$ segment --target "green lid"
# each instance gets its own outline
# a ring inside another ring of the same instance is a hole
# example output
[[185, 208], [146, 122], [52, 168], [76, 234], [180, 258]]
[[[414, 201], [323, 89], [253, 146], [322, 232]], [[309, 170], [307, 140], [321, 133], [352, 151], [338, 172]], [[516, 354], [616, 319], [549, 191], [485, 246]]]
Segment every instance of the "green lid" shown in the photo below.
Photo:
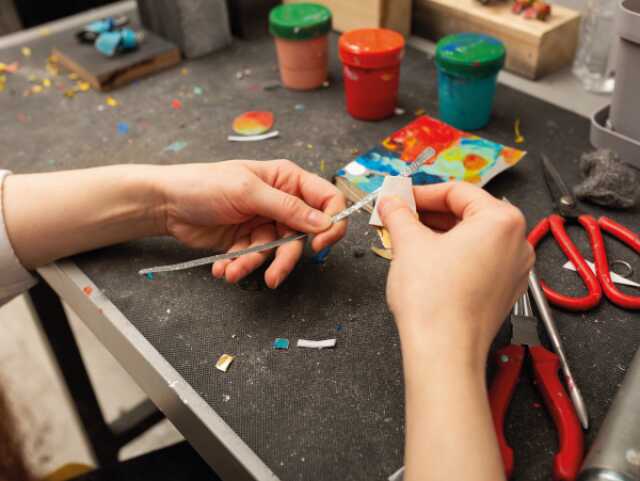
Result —
[[322, 5], [310, 3], [292, 3], [278, 6], [271, 10], [269, 17], [269, 28], [271, 33], [275, 36], [292, 40], [305, 40], [315, 38], [323, 35], [327, 33], [331, 30], [331, 11]]
[[462, 33], [444, 37], [437, 43], [435, 60], [438, 67], [451, 75], [470, 78], [476, 78], [485, 77], [496, 73], [503, 67], [506, 55], [505, 45], [499, 40], [491, 36], [473, 33]]

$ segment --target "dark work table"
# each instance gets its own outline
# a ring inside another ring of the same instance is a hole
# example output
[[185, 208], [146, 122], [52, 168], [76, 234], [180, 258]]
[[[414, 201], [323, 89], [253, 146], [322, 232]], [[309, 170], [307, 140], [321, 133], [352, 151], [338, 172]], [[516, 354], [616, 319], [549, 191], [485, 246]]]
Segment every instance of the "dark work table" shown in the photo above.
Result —
[[[334, 481], [385, 479], [403, 465], [404, 409], [400, 347], [397, 332], [384, 298], [388, 262], [368, 250], [377, 240], [363, 213], [353, 216], [347, 237], [335, 246], [325, 265], [315, 265], [308, 254], [281, 288], [274, 291], [265, 288], [259, 272], [236, 286], [212, 279], [208, 268], [156, 275], [152, 281], [136, 274], [140, 268], [186, 260], [202, 255], [167, 239], [145, 239], [85, 254], [40, 270], [41, 275], [76, 312], [222, 478]], [[359, 151], [367, 150], [387, 135], [411, 121], [417, 108], [437, 117], [437, 87], [433, 61], [426, 54], [410, 48], [403, 64], [399, 105], [408, 113], [375, 124], [353, 120], [344, 111], [341, 71], [333, 48], [330, 87], [307, 93], [262, 89], [262, 85], [277, 78], [274, 47], [270, 38], [248, 42], [237, 40], [231, 48], [142, 80], [112, 93], [120, 105], [99, 110], [107, 95], [90, 91], [68, 99], [53, 87], [40, 94], [23, 97], [28, 78], [9, 78], [5, 92], [0, 93], [2, 166], [17, 173], [42, 172], [119, 163], [150, 163], [165, 164], [243, 159], [287, 158], [329, 179]], [[485, 188], [496, 196], [506, 196], [524, 212], [531, 227], [552, 208], [539, 168], [538, 153], [547, 153], [570, 184], [580, 180], [577, 164], [580, 154], [590, 149], [588, 120], [506, 87], [499, 86], [491, 125], [477, 134], [498, 142], [514, 146], [513, 123], [519, 116], [526, 141], [520, 147], [530, 152], [517, 166], [492, 180]], [[637, 314], [618, 309], [606, 300], [589, 313], [554, 312], [570, 364], [591, 413], [591, 428], [586, 435], [587, 447], [593, 440], [640, 341]], [[516, 481], [550, 480], [556, 442], [554, 426], [529, 378], [525, 377], [514, 397], [507, 424], [507, 436], [516, 452]], [[228, 143], [233, 117], [248, 110], [274, 111], [279, 138], [257, 143]], [[566, 260], [554, 243], [547, 241], [539, 248], [537, 266], [541, 277], [560, 290], [576, 295], [583, 290], [579, 276], [560, 267]], [[40, 71], [56, 37], [45, 37], [31, 43], [33, 58], [22, 60], [23, 65]], [[294, 348], [297, 338], [337, 338], [336, 349], [317, 351]], [[625, 259], [639, 272], [639, 257], [607, 237], [609, 259]], [[637, 230], [639, 211], [606, 211], [620, 222]], [[238, 356], [226, 374], [215, 369], [215, 361], [224, 352]], [[576, 228], [569, 229], [585, 257], [592, 259], [585, 234]], [[284, 352], [271, 349], [275, 337], [289, 337], [293, 347]], [[0, 51], [2, 62], [20, 58], [19, 48]], [[178, 140], [188, 143], [179, 153], [164, 149]], [[508, 327], [496, 339], [495, 348], [508, 343]], [[125, 136], [117, 133], [117, 122], [128, 122], [130, 131]], [[355, 245], [368, 251], [362, 259], [352, 255]], [[170, 108], [174, 97], [183, 102], [181, 111]], [[88, 284], [95, 288], [91, 297], [81, 291]], [[238, 80], [235, 75], [246, 68], [251, 72]], [[605, 210], [584, 205], [596, 215]], [[192, 93], [195, 86], [203, 88], [202, 96]]]

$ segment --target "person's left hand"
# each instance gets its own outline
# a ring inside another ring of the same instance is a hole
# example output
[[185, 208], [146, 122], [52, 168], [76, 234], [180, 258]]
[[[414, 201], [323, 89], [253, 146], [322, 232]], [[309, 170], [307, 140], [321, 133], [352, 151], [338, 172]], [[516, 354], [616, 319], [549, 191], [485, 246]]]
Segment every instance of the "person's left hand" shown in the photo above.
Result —
[[[330, 217], [346, 207], [345, 198], [330, 182], [299, 167], [287, 160], [259, 161], [234, 160], [218, 163], [169, 166], [161, 168], [160, 192], [164, 199], [166, 231], [180, 241], [194, 248], [210, 248], [230, 252], [269, 242], [296, 232], [316, 234], [310, 246], [317, 252], [335, 243], [344, 236], [347, 227], [346, 220], [332, 226]], [[292, 270], [303, 253], [304, 240], [287, 243], [276, 249], [275, 257], [265, 274], [265, 282], [271, 288], [277, 288]], [[235, 259], [216, 262], [212, 268], [212, 276], [236, 283], [265, 262], [274, 253], [261, 252], [246, 255]]]

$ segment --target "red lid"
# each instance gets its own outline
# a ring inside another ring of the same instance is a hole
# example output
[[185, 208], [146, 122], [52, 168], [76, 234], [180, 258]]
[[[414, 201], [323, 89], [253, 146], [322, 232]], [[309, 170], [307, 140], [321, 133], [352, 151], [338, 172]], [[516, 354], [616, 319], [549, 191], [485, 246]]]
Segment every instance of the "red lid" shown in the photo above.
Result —
[[340, 37], [339, 44], [339, 52], [342, 62], [348, 65], [366, 68], [382, 68], [398, 64], [402, 60], [404, 53], [405, 40], [401, 34], [389, 29], [368, 28], [353, 30], [345, 33]]

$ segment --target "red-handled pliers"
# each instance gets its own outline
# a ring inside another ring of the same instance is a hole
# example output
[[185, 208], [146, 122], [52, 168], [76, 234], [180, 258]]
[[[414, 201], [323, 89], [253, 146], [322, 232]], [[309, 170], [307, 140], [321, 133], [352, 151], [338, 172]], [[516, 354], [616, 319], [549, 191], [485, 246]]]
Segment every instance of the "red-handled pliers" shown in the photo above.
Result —
[[584, 443], [582, 429], [571, 401], [559, 379], [558, 372], [560, 365], [559, 357], [542, 346], [537, 333], [538, 320], [532, 314], [528, 293], [525, 293], [515, 305], [511, 316], [512, 332], [511, 344], [499, 350], [496, 354], [496, 361], [498, 365], [498, 371], [491, 384], [489, 396], [492, 415], [506, 474], [510, 479], [514, 466], [514, 454], [506, 439], [504, 432], [505, 417], [523, 366], [527, 345], [537, 386], [554, 421], [558, 435], [559, 450], [555, 456], [553, 464], [553, 480], [558, 481], [570, 481], [575, 480], [582, 461]]
[[[612, 303], [627, 309], [640, 309], [640, 296], [631, 296], [619, 290], [612, 282], [602, 232], [603, 230], [616, 237], [640, 255], [640, 236], [610, 218], [602, 217], [596, 220], [593, 216], [584, 213], [579, 209], [577, 201], [549, 159], [542, 155], [542, 167], [547, 186], [554, 201], [557, 212], [541, 220], [529, 234], [528, 239], [534, 249], [550, 231], [563, 252], [574, 265], [588, 290], [588, 294], [580, 297], [572, 297], [558, 293], [543, 282], [541, 284], [546, 296], [551, 303], [573, 311], [586, 311], [598, 305], [601, 300], [603, 292]], [[596, 269], [595, 275], [586, 263], [584, 258], [567, 233], [565, 226], [566, 221], [580, 224], [587, 231], [593, 253]]]

